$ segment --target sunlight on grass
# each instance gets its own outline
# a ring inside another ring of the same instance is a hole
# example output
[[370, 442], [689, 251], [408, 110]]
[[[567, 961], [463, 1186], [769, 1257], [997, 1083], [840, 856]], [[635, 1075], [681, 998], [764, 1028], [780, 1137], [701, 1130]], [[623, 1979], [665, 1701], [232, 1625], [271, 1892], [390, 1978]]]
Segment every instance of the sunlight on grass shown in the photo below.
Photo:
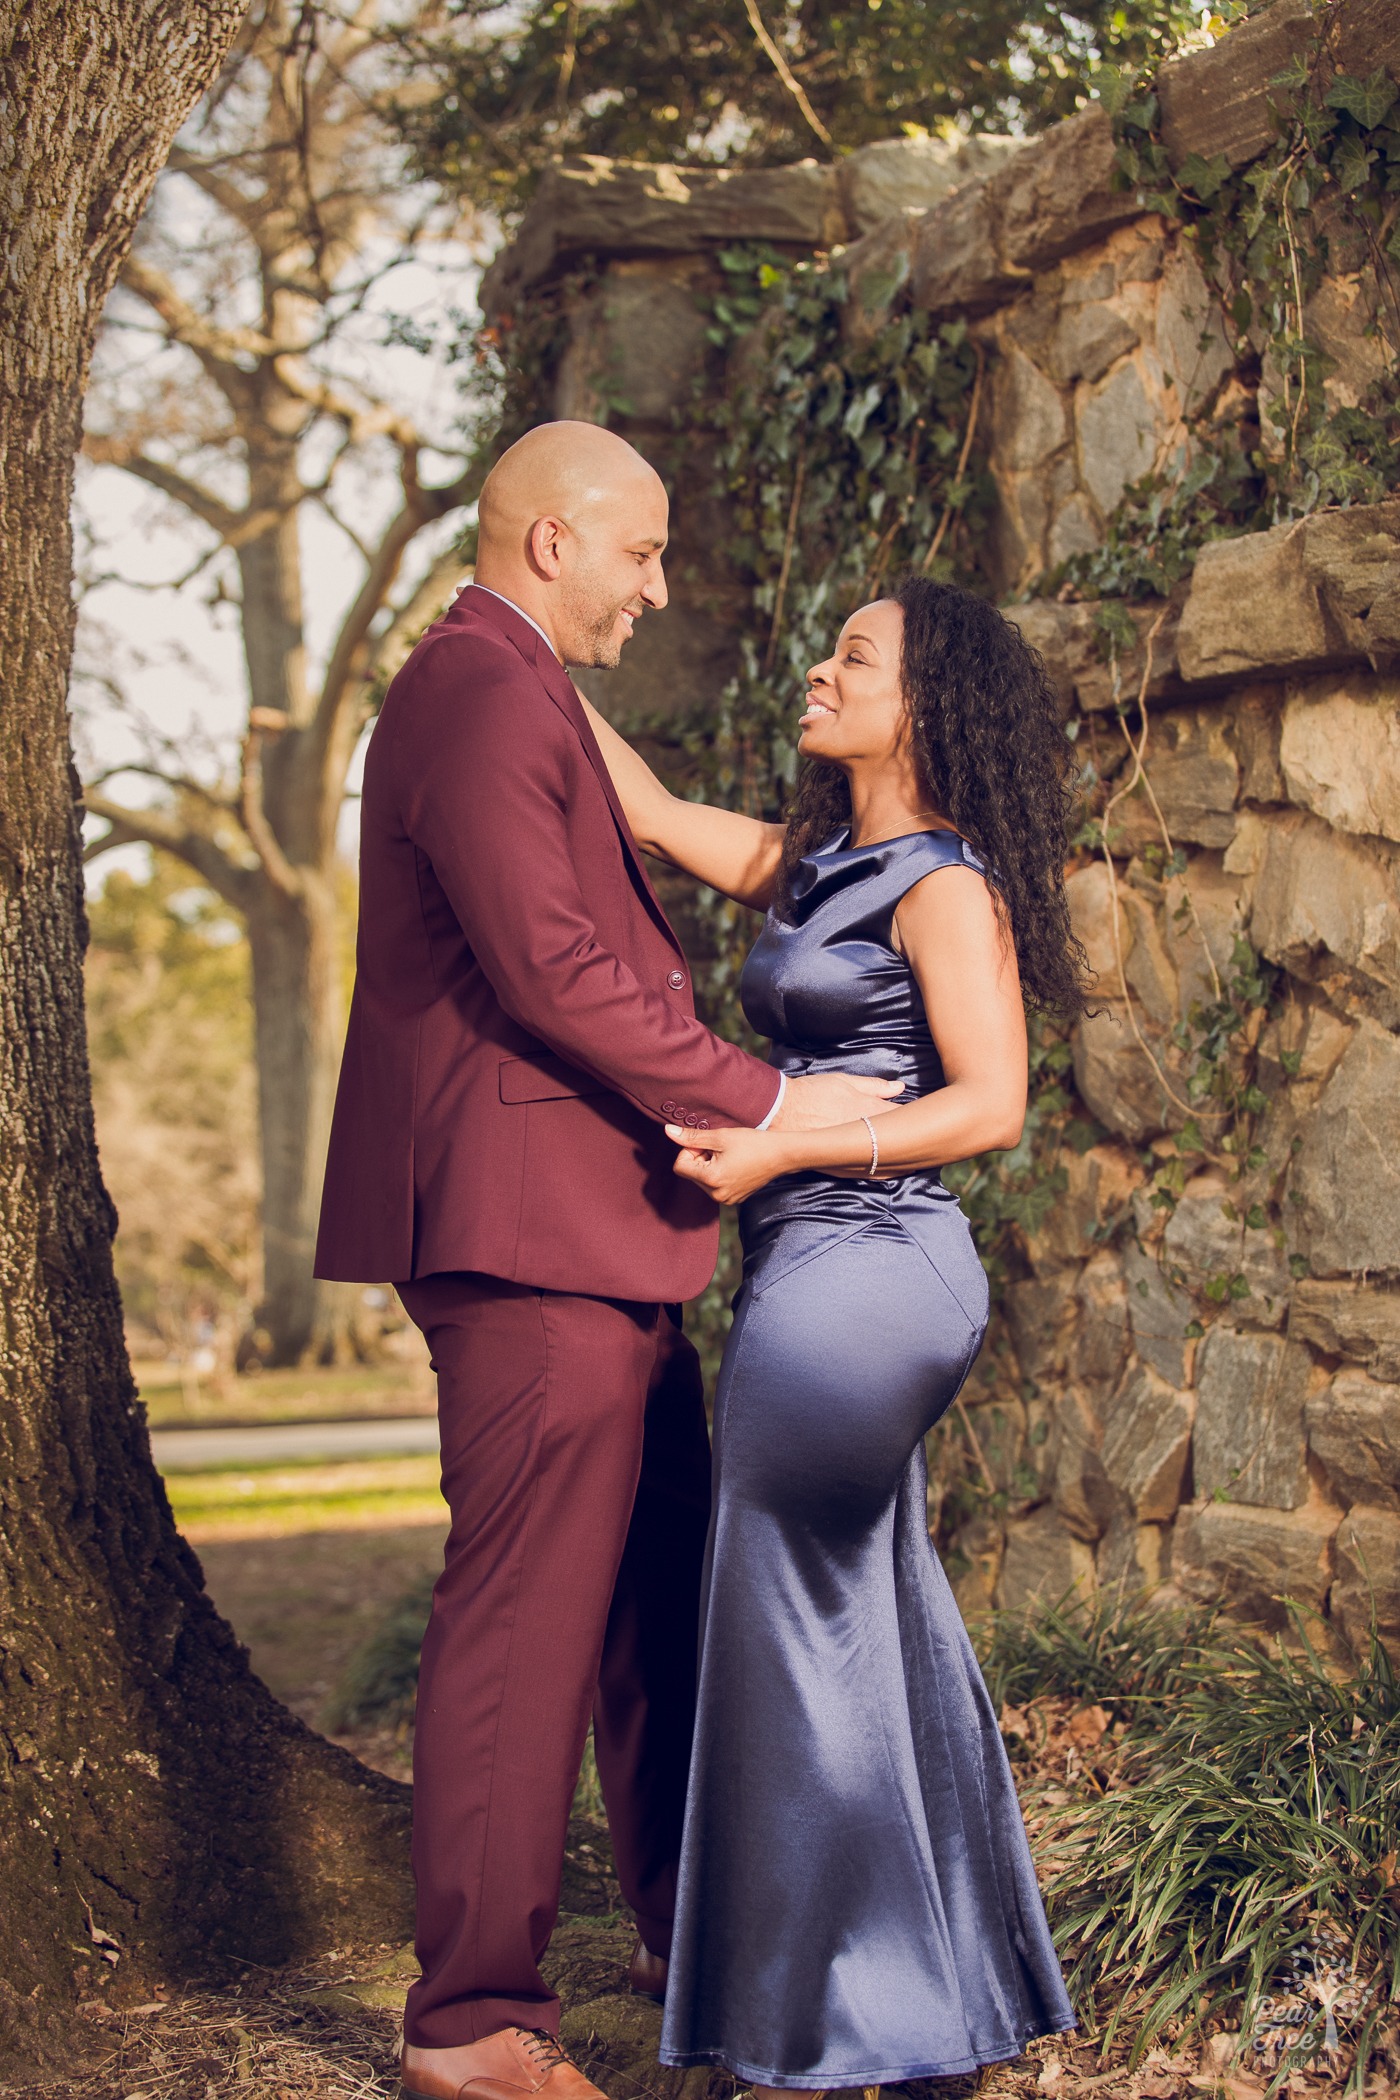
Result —
[[255, 1538], [318, 1530], [446, 1523], [447, 1512], [438, 1487], [438, 1460], [431, 1455], [348, 1463], [291, 1467], [237, 1467], [167, 1476], [166, 1485], [178, 1526], [193, 1543], [224, 1538]]
[[435, 1405], [433, 1380], [424, 1362], [300, 1369], [247, 1376], [227, 1375], [189, 1382], [179, 1364], [145, 1361], [132, 1366], [152, 1428], [237, 1425], [294, 1420], [371, 1418], [431, 1414]]

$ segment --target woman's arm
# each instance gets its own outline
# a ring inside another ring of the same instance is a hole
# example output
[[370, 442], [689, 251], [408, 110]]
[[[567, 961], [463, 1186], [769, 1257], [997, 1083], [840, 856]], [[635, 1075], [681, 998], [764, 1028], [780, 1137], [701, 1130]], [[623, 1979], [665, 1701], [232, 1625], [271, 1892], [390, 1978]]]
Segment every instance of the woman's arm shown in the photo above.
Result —
[[580, 695], [636, 842], [643, 850], [690, 873], [715, 890], [755, 909], [764, 910], [771, 901], [781, 854], [784, 827], [671, 795], [643, 760], [592, 705]]
[[[1015, 957], [983, 878], [970, 869], [953, 866], [931, 872], [910, 890], [896, 911], [896, 938], [919, 983], [947, 1084], [916, 1103], [893, 1108], [875, 1118], [879, 1178], [958, 1162], [982, 1151], [1014, 1147], [1024, 1124], [1028, 1079], [1026, 1030]], [[694, 1150], [695, 1133], [668, 1125], [668, 1132], [682, 1147], [675, 1170], [701, 1184], [722, 1202], [737, 1202], [776, 1176], [808, 1168], [857, 1180], [871, 1176], [871, 1134], [862, 1120], [808, 1132], [710, 1131], [705, 1134], [706, 1152]]]

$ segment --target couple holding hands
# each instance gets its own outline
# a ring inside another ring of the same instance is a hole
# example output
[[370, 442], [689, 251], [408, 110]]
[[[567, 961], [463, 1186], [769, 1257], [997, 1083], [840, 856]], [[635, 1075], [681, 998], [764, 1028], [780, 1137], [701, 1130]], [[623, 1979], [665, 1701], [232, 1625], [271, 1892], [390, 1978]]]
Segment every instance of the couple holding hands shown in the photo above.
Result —
[[[1072, 2024], [995, 1715], [927, 1528], [923, 1438], [959, 1392], [987, 1323], [987, 1280], [942, 1165], [1018, 1141], [1027, 1097], [1026, 1007], [1072, 1014], [1083, 1005], [1083, 965], [1063, 897], [1068, 751], [1042, 665], [1012, 624], [974, 595], [919, 578], [851, 615], [799, 703], [802, 773], [786, 825], [675, 798], [575, 689], [566, 666], [615, 666], [638, 618], [665, 604], [666, 492], [640, 454], [604, 429], [561, 422], [536, 428], [503, 455], [483, 488], [476, 574], [394, 680], [370, 742], [363, 788], [358, 971], [329, 1156], [317, 1273], [395, 1285], [436, 1366], [450, 1532], [422, 1654], [413, 1767], [420, 1979], [408, 1994], [401, 2076], [413, 2100], [597, 2100], [556, 2040], [559, 2008], [539, 1969], [556, 1918], [566, 1826], [590, 1719], [620, 1882], [639, 1929], [631, 1985], [664, 2001], [662, 2062], [723, 2067], [762, 2096], [966, 2073]], [[695, 1019], [688, 966], [645, 871], [649, 854], [764, 915], [740, 988], [767, 1062], [717, 1037]], [[679, 1314], [714, 1271], [719, 1202], [738, 1205], [745, 1269], [715, 1399], [712, 1457], [698, 1364]]]

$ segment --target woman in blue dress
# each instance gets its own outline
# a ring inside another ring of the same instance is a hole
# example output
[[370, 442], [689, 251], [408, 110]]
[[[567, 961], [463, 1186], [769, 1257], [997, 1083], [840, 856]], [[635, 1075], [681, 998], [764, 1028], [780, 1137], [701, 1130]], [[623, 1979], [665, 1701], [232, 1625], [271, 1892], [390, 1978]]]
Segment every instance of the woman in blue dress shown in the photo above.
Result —
[[667, 2065], [719, 2064], [764, 2096], [956, 2074], [1018, 2055], [1029, 2038], [1073, 2026], [995, 1716], [927, 1527], [923, 1440], [962, 1385], [986, 1328], [988, 1287], [964, 1217], [939, 1168], [1019, 1139], [1027, 1091], [1026, 1006], [1072, 1015], [1083, 1006], [1084, 964], [1064, 903], [1069, 753], [1043, 666], [1012, 623], [972, 594], [919, 578], [850, 617], [830, 658], [809, 672], [798, 751], [806, 762], [787, 826], [673, 798], [601, 717], [592, 717], [638, 844], [767, 916], [741, 980], [745, 1012], [785, 1074], [838, 1069], [903, 1079], [904, 1094], [854, 1123], [808, 1133], [676, 1127], [677, 1171], [739, 1208], [745, 1267], [715, 1401], [715, 1501], [706, 1572], [698, 1710], [661, 2054]]

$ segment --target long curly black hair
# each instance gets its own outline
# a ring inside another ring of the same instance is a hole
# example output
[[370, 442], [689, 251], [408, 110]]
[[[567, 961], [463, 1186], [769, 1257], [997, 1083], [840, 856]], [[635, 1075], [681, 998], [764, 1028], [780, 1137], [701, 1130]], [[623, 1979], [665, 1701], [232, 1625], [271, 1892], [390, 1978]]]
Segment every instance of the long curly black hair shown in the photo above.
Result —
[[[913, 576], [893, 593], [904, 614], [900, 671], [916, 755], [931, 801], [988, 865], [996, 907], [1014, 942], [1026, 1007], [1069, 1019], [1085, 1010], [1089, 977], [1087, 956], [1071, 927], [1063, 880], [1073, 793], [1071, 748], [1063, 733], [1056, 696], [1039, 654], [995, 607], [967, 590]], [[832, 762], [808, 761], [800, 772], [789, 816], [778, 887], [781, 911], [797, 862], [851, 821], [850, 795], [845, 773]]]

